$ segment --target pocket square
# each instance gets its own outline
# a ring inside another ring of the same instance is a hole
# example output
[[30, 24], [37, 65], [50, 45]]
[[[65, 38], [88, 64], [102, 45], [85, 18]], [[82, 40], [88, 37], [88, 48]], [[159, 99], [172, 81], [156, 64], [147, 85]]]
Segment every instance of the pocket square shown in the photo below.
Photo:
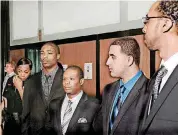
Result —
[[87, 123], [87, 119], [83, 117], [78, 119], [78, 123]]

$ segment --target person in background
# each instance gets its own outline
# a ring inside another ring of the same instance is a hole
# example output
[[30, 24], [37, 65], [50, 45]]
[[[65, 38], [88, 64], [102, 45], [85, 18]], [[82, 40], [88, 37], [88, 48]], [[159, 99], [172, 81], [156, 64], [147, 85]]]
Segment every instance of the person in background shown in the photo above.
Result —
[[99, 108], [99, 102], [96, 98], [90, 97], [83, 91], [82, 87], [84, 83], [84, 75], [83, 71], [80, 67], [73, 65], [68, 67], [64, 73], [63, 80], [63, 84], [64, 90], [66, 94], [63, 98], [51, 101], [53, 102], [51, 103], [59, 102], [55, 105], [57, 105], [58, 110], [52, 114], [51, 119], [52, 117], [53, 128], [54, 126], [56, 133], [57, 131], [57, 135], [95, 135], [93, 134], [100, 135], [96, 133], [95, 132], [92, 123], [96, 114], [96, 113]]
[[1, 124], [0, 131], [0, 135], [3, 135], [4, 122], [3, 113], [4, 109], [7, 108], [7, 99], [3, 97], [2, 100], [2, 102], [0, 104], [0, 126]]
[[146, 46], [151, 50], [158, 51], [162, 61], [160, 65], [160, 69], [153, 75], [148, 86], [148, 90], [151, 91], [148, 102], [146, 108], [143, 123], [142, 121], [141, 131], [140, 135], [178, 135], [178, 106], [173, 103], [178, 103], [178, 44], [178, 0], [162, 0], [154, 3], [151, 7], [147, 15], [143, 18], [144, 24], [143, 32], [144, 34]]
[[5, 89], [3, 95], [7, 100], [8, 103], [6, 112], [6, 116], [7, 118], [5, 122], [4, 129], [4, 135], [9, 135], [13, 133], [17, 135], [20, 135], [21, 133], [21, 123], [22, 105], [22, 100], [24, 88], [24, 86], [23, 86], [25, 82], [29, 77], [31, 73], [32, 67], [32, 63], [30, 59], [26, 58], [22, 58], [17, 62], [16, 71], [17, 72], [15, 76], [13, 76], [13, 86]]
[[[41, 52], [40, 56], [42, 67], [42, 71], [33, 75], [25, 84], [24, 88], [23, 101], [22, 123], [22, 134], [27, 135], [36, 135], [45, 134], [46, 130], [45, 129], [50, 125], [46, 125], [50, 119], [49, 120], [48, 114], [49, 116], [49, 109], [51, 105], [51, 101], [64, 95], [64, 91], [62, 85], [63, 71], [62, 67], [58, 67], [58, 61], [60, 57], [60, 51], [58, 47], [58, 46], [51, 42], [46, 42], [41, 48]], [[53, 108], [54, 110], [58, 108]]]
[[139, 68], [140, 58], [140, 50], [138, 42], [134, 38], [130, 37], [124, 37], [117, 39], [111, 43], [109, 50], [109, 55], [106, 64], [108, 66], [111, 76], [118, 79], [118, 80], [105, 86], [102, 97], [101, 112], [95, 119], [94, 124], [96, 127], [102, 125], [103, 131], [103, 135], [138, 135], [140, 121], [143, 119], [143, 111], [145, 108], [148, 97], [148, 92], [147, 94], [146, 88], [148, 80], [143, 73]]
[[15, 74], [14, 70], [15, 70], [16, 65], [14, 61], [10, 61], [6, 63], [5, 69], [6, 75], [4, 79], [3, 84], [2, 94], [3, 94], [5, 89], [9, 87], [13, 87], [13, 77]]

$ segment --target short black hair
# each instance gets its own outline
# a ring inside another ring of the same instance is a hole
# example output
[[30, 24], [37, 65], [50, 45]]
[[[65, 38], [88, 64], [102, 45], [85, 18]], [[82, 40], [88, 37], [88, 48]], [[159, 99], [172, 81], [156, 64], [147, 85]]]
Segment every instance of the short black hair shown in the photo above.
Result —
[[121, 37], [123, 38], [119, 38], [115, 40], [113, 40], [115, 41], [111, 43], [110, 46], [113, 45], [119, 45], [121, 47], [121, 51], [125, 54], [129, 56], [129, 55], [133, 57], [135, 64], [139, 66], [140, 62], [140, 48], [138, 43], [136, 39], [132, 37]]
[[80, 69], [82, 68], [76, 65], [71, 65], [69, 66], [68, 66], [66, 70], [70, 69], [75, 70], [77, 70], [79, 77], [79, 79], [83, 79], [84, 77], [84, 73], [82, 69]]
[[32, 61], [28, 58], [23, 58], [19, 59], [19, 61], [17, 63], [17, 67], [21, 65], [25, 65], [28, 64], [30, 68], [31, 71], [32, 69]]
[[46, 45], [47, 45], [51, 46], [55, 48], [57, 54], [60, 54], [60, 49], [55, 43], [51, 42], [48, 42], [44, 44], [44, 46], [43, 44], [41, 48]]

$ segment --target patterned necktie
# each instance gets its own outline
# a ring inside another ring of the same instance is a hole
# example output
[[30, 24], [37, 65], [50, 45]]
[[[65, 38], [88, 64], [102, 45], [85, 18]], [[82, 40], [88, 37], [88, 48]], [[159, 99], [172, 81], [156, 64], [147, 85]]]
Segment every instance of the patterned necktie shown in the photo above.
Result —
[[44, 92], [45, 98], [47, 101], [50, 94], [50, 82], [51, 76], [49, 75], [45, 75], [45, 81], [44, 88], [45, 86]]
[[121, 109], [122, 104], [121, 97], [121, 92], [124, 92], [125, 91], [125, 87], [123, 86], [124, 85], [120, 86], [119, 90], [115, 98], [116, 103], [115, 101], [114, 104], [114, 105], [111, 117], [110, 122], [110, 128], [112, 129], [114, 122], [118, 114], [120, 109]]
[[161, 67], [158, 71], [157, 75], [156, 76], [155, 82], [153, 86], [153, 93], [151, 99], [150, 105], [148, 111], [148, 115], [149, 115], [151, 110], [154, 103], [158, 97], [159, 93], [160, 85], [162, 81], [162, 78], [167, 74], [168, 70], [163, 66], [161, 66]]
[[157, 75], [155, 81], [153, 88], [153, 101], [154, 103], [157, 98], [159, 94], [159, 90], [162, 79], [167, 73], [169, 71], [163, 66], [161, 66], [160, 70], [159, 70]]
[[72, 117], [71, 113], [72, 115], [72, 105], [71, 107], [72, 103], [69, 99], [68, 101], [68, 104], [64, 113], [63, 120], [62, 125], [61, 123], [62, 131], [63, 135], [65, 135], [68, 125]]

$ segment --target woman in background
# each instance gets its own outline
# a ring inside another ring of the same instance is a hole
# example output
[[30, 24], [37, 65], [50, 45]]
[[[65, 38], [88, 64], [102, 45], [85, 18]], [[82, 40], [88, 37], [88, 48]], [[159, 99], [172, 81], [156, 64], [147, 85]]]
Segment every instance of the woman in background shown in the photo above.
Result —
[[20, 135], [21, 133], [21, 123], [20, 119], [22, 112], [22, 101], [24, 89], [24, 83], [29, 77], [31, 73], [32, 67], [32, 63], [30, 59], [26, 58], [22, 58], [17, 62], [16, 71], [17, 75], [13, 77], [13, 82], [14, 86], [5, 90], [3, 95], [7, 100], [8, 105], [7, 106], [7, 110], [6, 114], [7, 118], [5, 122], [3, 135], [8, 135], [12, 134], [12, 133], [16, 135]]

